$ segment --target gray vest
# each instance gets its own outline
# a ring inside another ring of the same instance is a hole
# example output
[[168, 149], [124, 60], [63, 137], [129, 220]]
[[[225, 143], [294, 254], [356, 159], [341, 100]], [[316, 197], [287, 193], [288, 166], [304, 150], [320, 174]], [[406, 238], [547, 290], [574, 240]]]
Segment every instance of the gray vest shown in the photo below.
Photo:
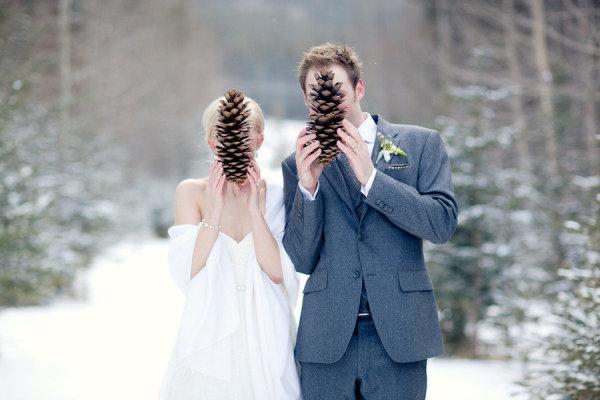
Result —
[[[345, 154], [340, 154], [340, 158], [342, 167], [341, 170], [347, 185], [350, 190], [350, 193], [357, 212], [360, 216], [360, 210], [367, 205], [361, 200], [364, 198], [364, 194], [360, 190], [361, 185], [354, 175], [354, 172], [352, 171]], [[362, 283], [361, 299], [358, 313], [366, 312], [370, 313], [370, 311], [366, 289], [364, 279], [365, 276], [361, 277]]]

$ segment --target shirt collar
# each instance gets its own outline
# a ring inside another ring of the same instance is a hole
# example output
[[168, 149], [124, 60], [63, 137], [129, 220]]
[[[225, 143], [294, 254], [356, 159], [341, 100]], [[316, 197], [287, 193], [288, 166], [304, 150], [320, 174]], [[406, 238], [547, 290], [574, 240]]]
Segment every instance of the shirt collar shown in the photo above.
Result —
[[374, 143], [376, 135], [377, 126], [371, 115], [365, 112], [362, 114], [366, 117], [365, 119], [358, 128], [359, 133], [365, 142], [370, 143]]

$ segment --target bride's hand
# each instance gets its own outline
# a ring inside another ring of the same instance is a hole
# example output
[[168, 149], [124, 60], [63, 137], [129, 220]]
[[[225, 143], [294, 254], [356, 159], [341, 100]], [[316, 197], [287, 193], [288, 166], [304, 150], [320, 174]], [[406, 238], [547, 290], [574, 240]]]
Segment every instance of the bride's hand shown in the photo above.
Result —
[[208, 203], [210, 207], [207, 214], [207, 219], [209, 223], [218, 224], [224, 204], [225, 190], [226, 181], [221, 162], [215, 160], [209, 169], [208, 184], [209, 199]]
[[244, 198], [245, 203], [251, 215], [255, 216], [260, 215], [259, 193], [259, 189], [258, 185], [260, 181], [260, 169], [258, 165], [254, 159], [251, 160], [251, 165], [248, 169], [247, 179], [245, 184], [240, 187], [240, 190], [245, 197]]

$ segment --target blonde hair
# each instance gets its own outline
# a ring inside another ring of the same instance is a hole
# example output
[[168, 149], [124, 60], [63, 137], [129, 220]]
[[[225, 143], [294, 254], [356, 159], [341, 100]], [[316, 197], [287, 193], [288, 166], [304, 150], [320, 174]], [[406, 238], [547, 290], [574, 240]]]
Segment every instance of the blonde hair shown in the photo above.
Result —
[[[218, 120], [218, 108], [220, 104], [220, 101], [225, 99], [225, 97], [221, 96], [209, 104], [204, 111], [202, 122], [204, 131], [204, 135], [206, 142], [210, 137], [215, 138], [215, 127]], [[261, 108], [256, 101], [247, 96], [246, 96], [243, 102], [247, 103], [251, 111], [250, 118], [250, 123], [251, 129], [258, 134], [262, 134], [264, 130], [264, 116]]]

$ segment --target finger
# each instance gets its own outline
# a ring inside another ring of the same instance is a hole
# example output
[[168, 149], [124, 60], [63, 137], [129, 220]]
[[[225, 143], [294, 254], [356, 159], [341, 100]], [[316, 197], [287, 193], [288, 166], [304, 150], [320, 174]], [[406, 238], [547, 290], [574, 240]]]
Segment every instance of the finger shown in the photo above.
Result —
[[312, 165], [314, 161], [318, 158], [322, 151], [319, 147], [318, 149], [307, 157], [304, 161], [302, 165], [302, 170], [309, 170]]
[[218, 180], [217, 182], [216, 189], [217, 193], [221, 194], [223, 193], [223, 189], [225, 185], [226, 180], [224, 175], [221, 175]]
[[340, 149], [346, 154], [348, 158], [351, 163], [354, 161], [355, 154], [352, 150], [352, 149], [347, 146], [342, 142], [341, 141], [337, 141], [337, 144]]
[[357, 141], [362, 140], [362, 138], [357, 128], [351, 123], [346, 119], [342, 119], [342, 125], [347, 134], [349, 135]]
[[253, 159], [254, 168], [255, 174], [256, 172], [256, 177], [260, 177], [261, 171], [259, 166], [255, 159]]
[[247, 169], [249, 170], [247, 171], [256, 173], [258, 170], [258, 165], [255, 159], [251, 159], [250, 164], [250, 168]]
[[253, 170], [252, 173], [253, 178], [257, 181], [261, 180], [260, 179], [260, 171], [256, 170]]
[[250, 175], [249, 175], [247, 179], [247, 185], [250, 187], [246, 190], [248, 190], [248, 200], [253, 197], [256, 196], [256, 192], [257, 188], [256, 185], [256, 181], [254, 177]]
[[215, 189], [221, 181], [225, 178], [225, 175], [223, 174], [219, 174], [217, 169], [213, 172], [214, 176], [213, 178], [214, 184]]
[[211, 184], [211, 188], [212, 190], [216, 190], [218, 186], [219, 182], [224, 175], [219, 175], [218, 171], [219, 170], [215, 169], [212, 174]]
[[216, 164], [215, 162], [215, 167], [213, 168], [212, 175], [212, 181], [215, 182], [217, 181], [220, 175], [222, 175], [222, 169], [220, 165], [221, 164], [217, 162]]
[[215, 174], [215, 178], [217, 176], [219, 169], [220, 167], [221, 169], [221, 162], [219, 160], [215, 160], [213, 164], [213, 173]]
[[308, 146], [302, 149], [300, 153], [300, 159], [301, 161], [305, 159], [308, 155], [318, 148], [319, 148], [320, 145], [318, 141], [316, 141], [314, 142]]
[[306, 131], [307, 131], [306, 127], [303, 127], [300, 131], [297, 137], [298, 140], [301, 137], [306, 135]]
[[347, 146], [352, 147], [356, 146], [356, 140], [351, 136], [344, 130], [338, 127], [337, 132], [338, 134], [341, 139]]
[[342, 130], [338, 128], [338, 133], [340, 137], [341, 140], [342, 138], [342, 143], [346, 145], [352, 152], [356, 153], [358, 150], [358, 144], [355, 139]]
[[298, 167], [298, 172], [300, 173], [304, 173], [310, 171], [312, 164], [311, 160], [314, 158], [318, 157], [318, 155], [323, 151], [319, 148], [318, 147], [315, 151], [309, 154], [299, 162]]
[[343, 119], [342, 122], [343, 129], [345, 133], [357, 142], [360, 143], [364, 143], [364, 141], [357, 128], [353, 125], [346, 119]]
[[216, 174], [215, 176], [214, 170], [212, 174], [209, 178], [208, 180], [208, 184], [211, 191], [212, 192], [214, 192], [219, 182], [219, 178]]
[[311, 140], [315, 140], [316, 138], [316, 134], [309, 134], [298, 139], [296, 145], [296, 150], [299, 152], [303, 149], [305, 144]]
[[210, 169], [209, 167], [208, 181], [211, 188], [212, 188], [214, 182], [216, 177], [217, 177], [216, 172], [215, 174], [216, 169], [214, 165], [211, 165]]
[[301, 165], [305, 162], [304, 161], [308, 155], [314, 151], [319, 148], [319, 143], [315, 141], [313, 144], [307, 146], [303, 149], [300, 152], [298, 156], [298, 164]]
[[217, 165], [215, 172], [217, 176], [223, 176], [225, 175], [223, 166], [221, 162], [220, 161]]
[[251, 169], [249, 169], [248, 172], [248, 176], [252, 178], [255, 182], [257, 179], [257, 175], [255, 170]]

